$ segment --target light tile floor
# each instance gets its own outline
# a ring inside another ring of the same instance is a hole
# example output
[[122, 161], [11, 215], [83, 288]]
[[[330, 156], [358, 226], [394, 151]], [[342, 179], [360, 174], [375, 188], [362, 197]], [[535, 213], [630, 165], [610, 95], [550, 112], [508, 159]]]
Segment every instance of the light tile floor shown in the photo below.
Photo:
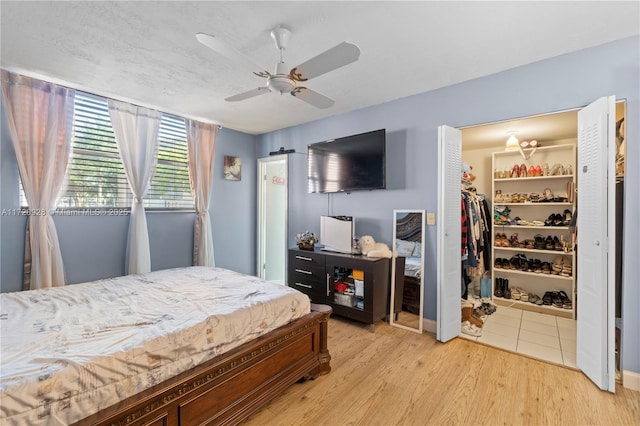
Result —
[[492, 346], [573, 368], [577, 368], [576, 363], [576, 321], [574, 320], [501, 306], [497, 306], [496, 312], [486, 317], [481, 336], [475, 337], [460, 333], [461, 337], [480, 342]]

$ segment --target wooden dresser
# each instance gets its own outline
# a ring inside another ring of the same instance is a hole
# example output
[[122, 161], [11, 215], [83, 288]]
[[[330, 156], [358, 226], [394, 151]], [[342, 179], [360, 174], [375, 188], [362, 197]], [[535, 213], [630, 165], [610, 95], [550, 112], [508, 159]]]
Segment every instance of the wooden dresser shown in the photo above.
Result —
[[330, 252], [300, 250], [296, 248], [290, 248], [288, 254], [288, 285], [308, 295], [313, 303], [325, 304], [333, 307], [333, 314], [356, 320], [368, 324], [372, 324], [379, 320], [387, 318], [389, 312], [390, 272], [390, 259], [384, 258], [372, 258], [360, 255], [343, 254]]

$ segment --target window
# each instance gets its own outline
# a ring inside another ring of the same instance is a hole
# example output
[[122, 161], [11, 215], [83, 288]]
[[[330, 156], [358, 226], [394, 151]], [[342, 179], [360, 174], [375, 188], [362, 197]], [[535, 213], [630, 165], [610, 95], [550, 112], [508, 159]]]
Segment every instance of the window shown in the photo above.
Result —
[[67, 175], [66, 192], [59, 198], [58, 207], [82, 208], [93, 207], [127, 207], [131, 205], [130, 198], [130, 192], [122, 164], [120, 160], [114, 134], [111, 125], [108, 109], [107, 100], [103, 98], [76, 92], [73, 131], [72, 156], [68, 166]]
[[160, 125], [159, 134], [158, 162], [150, 187], [145, 198], [145, 207], [156, 208], [194, 208], [194, 200], [191, 192], [188, 168], [185, 119], [163, 113]]
[[[76, 91], [72, 149], [72, 156], [68, 166], [66, 190], [57, 203], [59, 208], [130, 208], [132, 196], [119, 155], [112, 128], [106, 98]], [[158, 162], [150, 187], [144, 199], [144, 207], [161, 209], [174, 208], [194, 208], [194, 202], [190, 187], [187, 162], [186, 132], [184, 119], [163, 113], [159, 130]], [[26, 204], [21, 187], [21, 198], [22, 206]]]

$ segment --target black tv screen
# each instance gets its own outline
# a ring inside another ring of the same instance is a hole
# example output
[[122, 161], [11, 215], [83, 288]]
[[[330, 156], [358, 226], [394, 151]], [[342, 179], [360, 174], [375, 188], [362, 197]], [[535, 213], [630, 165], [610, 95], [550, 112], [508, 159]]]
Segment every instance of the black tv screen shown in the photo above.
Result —
[[386, 134], [385, 129], [378, 130], [308, 145], [308, 193], [317, 193], [349, 192], [360, 190], [384, 189], [386, 185], [385, 162], [385, 146]]

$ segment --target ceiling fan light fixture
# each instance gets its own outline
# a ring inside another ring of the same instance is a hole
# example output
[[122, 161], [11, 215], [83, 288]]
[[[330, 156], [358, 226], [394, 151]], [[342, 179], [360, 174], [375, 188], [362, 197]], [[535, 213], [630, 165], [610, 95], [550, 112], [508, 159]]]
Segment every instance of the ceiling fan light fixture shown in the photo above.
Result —
[[269, 88], [272, 92], [277, 92], [283, 94], [290, 93], [296, 86], [294, 81], [287, 76], [277, 75], [273, 75], [275, 76], [270, 77], [267, 84]]

